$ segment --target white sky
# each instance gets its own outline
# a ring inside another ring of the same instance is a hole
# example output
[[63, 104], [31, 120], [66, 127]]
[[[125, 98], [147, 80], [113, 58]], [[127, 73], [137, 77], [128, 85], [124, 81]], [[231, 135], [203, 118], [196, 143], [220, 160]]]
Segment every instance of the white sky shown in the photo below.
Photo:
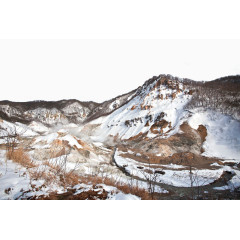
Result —
[[23, 101], [43, 99], [46, 100], [54, 100], [75, 98], [84, 101], [92, 100], [101, 102], [132, 90], [143, 84], [148, 79], [154, 75], [165, 74], [170, 74], [181, 77], [187, 77], [196, 80], [212, 80], [222, 76], [234, 74], [240, 74], [240, 66], [239, 62], [240, 50], [240, 40], [0, 40], [0, 60], [1, 100], [6, 99], [16, 101]]

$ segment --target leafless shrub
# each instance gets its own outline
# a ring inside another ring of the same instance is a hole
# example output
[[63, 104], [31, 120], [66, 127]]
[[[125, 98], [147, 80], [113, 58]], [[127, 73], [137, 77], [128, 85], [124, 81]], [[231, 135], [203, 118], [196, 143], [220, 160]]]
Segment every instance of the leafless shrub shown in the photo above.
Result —
[[5, 143], [7, 154], [8, 159], [11, 159], [11, 156], [14, 151], [18, 145], [23, 135], [26, 131], [26, 129], [24, 128], [17, 127], [16, 125], [12, 125], [4, 128], [5, 127], [0, 127], [1, 135], [1, 139], [2, 137], [5, 141]]
[[208, 185], [209, 180], [208, 178], [204, 178], [199, 176], [199, 170], [192, 170], [192, 165], [189, 165], [189, 169], [190, 189], [190, 197], [192, 200], [197, 199], [199, 199], [203, 194], [203, 185], [204, 187], [207, 183]]
[[156, 190], [156, 183], [157, 183], [159, 174], [158, 171], [154, 170], [152, 170], [149, 158], [148, 161], [148, 167], [144, 169], [140, 170], [140, 172], [143, 176], [148, 185], [148, 190], [150, 194], [152, 199], [154, 199], [155, 192]]

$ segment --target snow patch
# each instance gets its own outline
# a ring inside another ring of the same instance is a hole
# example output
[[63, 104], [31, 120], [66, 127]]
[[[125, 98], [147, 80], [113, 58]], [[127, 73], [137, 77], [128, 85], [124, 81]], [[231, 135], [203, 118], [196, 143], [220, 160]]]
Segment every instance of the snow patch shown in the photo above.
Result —
[[204, 156], [213, 157], [217, 157], [225, 159], [231, 159], [240, 160], [240, 122], [228, 116], [218, 113], [214, 111], [209, 110], [202, 112], [195, 112], [189, 120], [189, 124], [192, 128], [197, 129], [200, 124], [204, 125], [207, 129], [207, 136], [205, 141], [203, 147], [205, 151], [203, 154]]

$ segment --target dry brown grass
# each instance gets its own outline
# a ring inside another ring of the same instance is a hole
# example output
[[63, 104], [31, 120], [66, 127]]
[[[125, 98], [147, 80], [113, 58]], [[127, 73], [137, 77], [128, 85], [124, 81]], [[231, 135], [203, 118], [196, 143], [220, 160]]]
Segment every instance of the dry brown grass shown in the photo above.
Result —
[[152, 200], [152, 197], [148, 191], [138, 186], [131, 186], [125, 183], [119, 182], [113, 179], [108, 178], [104, 178], [89, 176], [85, 177], [81, 177], [81, 182], [84, 183], [89, 184], [90, 182], [93, 186], [99, 184], [106, 184], [106, 185], [115, 187], [121, 191], [126, 194], [131, 194], [135, 195], [139, 197], [143, 200]]
[[[75, 184], [80, 183], [91, 184], [93, 189], [98, 189], [98, 184], [106, 184], [106, 185], [115, 187], [119, 190], [126, 194], [131, 194], [135, 195], [139, 197], [143, 200], [152, 200], [152, 196], [150, 195], [148, 191], [137, 186], [130, 186], [126, 184], [118, 182], [114, 180], [107, 178], [102, 178], [98, 177], [88, 176], [81, 177], [77, 175], [76, 174], [72, 180], [73, 175], [72, 175], [70, 176], [69, 176], [71, 181], [74, 180], [78, 181], [73, 183]], [[66, 192], [59, 194], [55, 192], [50, 193], [49, 196], [42, 196], [35, 199], [42, 200], [86, 200], [86, 199], [90, 200], [94, 200], [99, 199], [103, 200], [107, 199], [108, 194], [104, 189], [101, 192], [93, 190], [88, 190], [79, 194], [75, 195], [76, 189], [75, 189], [68, 187]], [[31, 198], [34, 199], [36, 198]]]
[[19, 149], [14, 149], [14, 151], [8, 151], [6, 154], [7, 159], [9, 159], [23, 166], [23, 167], [30, 168], [35, 167], [35, 165], [32, 161], [27, 152], [22, 148], [17, 148]]
[[70, 187], [70, 188], [79, 183], [79, 175], [74, 171], [64, 172], [61, 166], [53, 164], [48, 161], [45, 161], [44, 163], [31, 170], [30, 173], [31, 178], [35, 180], [41, 180], [39, 179], [45, 180], [45, 184], [48, 185], [53, 184], [57, 184], [62, 186], [65, 188]]
[[148, 200], [152, 199], [152, 197], [147, 190], [139, 187], [117, 181], [113, 179], [108, 178], [104, 178], [93, 176], [80, 177], [75, 171], [65, 172], [60, 168], [64, 166], [60, 166], [49, 162], [48, 160], [44, 161], [39, 165], [34, 164], [31, 159], [28, 153], [22, 148], [19, 148], [14, 150], [11, 154], [7, 151], [7, 158], [15, 162], [28, 169], [30, 176], [31, 180], [41, 180], [39, 179], [45, 180], [45, 185], [49, 185], [55, 183], [61, 185], [65, 188], [71, 189], [71, 188], [79, 183], [91, 183], [93, 186], [99, 184], [104, 184], [115, 187], [121, 191], [126, 194], [132, 194], [138, 196], [144, 200]]
[[79, 175], [73, 171], [71, 171], [65, 174], [65, 184], [70, 185], [68, 186], [73, 186], [78, 184], [79, 182]]
[[44, 185], [49, 185], [54, 184], [59, 182], [59, 176], [58, 176], [52, 171], [43, 166], [39, 166], [35, 168], [34, 168], [29, 171], [30, 177], [33, 180], [44, 180]]
[[[132, 187], [126, 184], [120, 183], [111, 179], [107, 178], [103, 178], [90, 176], [80, 177], [80, 182], [83, 183], [88, 184], [92, 184], [93, 189], [97, 189], [97, 184], [106, 184], [106, 185], [115, 187], [126, 194], [132, 194], [138, 196], [143, 200], [152, 200], [152, 196], [144, 189], [142, 189], [136, 186]], [[85, 199], [92, 200], [100, 199], [102, 200], [106, 200], [108, 195], [106, 191], [104, 189], [103, 191], [99, 193], [98, 191], [92, 190], [87, 190], [86, 192], [82, 192], [79, 194], [75, 195], [73, 194], [77, 191], [74, 189], [67, 189], [67, 192], [66, 192], [62, 194], [58, 194], [54, 192], [50, 194], [46, 197], [47, 196], [43, 196], [37, 199], [48, 200], [87, 200]]]

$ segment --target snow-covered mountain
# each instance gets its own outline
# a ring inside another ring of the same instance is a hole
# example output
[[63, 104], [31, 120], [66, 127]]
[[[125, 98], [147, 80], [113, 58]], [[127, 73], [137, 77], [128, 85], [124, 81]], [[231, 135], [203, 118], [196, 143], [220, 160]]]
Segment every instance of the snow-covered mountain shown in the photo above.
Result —
[[74, 123], [80, 124], [95, 119], [99, 117], [110, 113], [124, 104], [133, 96], [136, 90], [132, 91], [132, 92], [122, 95], [110, 100], [104, 102], [100, 104], [95, 102], [81, 102], [77, 100], [63, 100], [54, 102], [52, 101], [43, 101], [21, 102], [0, 101], [0, 117], [7, 120], [28, 123], [32, 121], [37, 121], [49, 125], [61, 124]]
[[62, 100], [60, 101], [52, 102], [42, 101], [24, 102], [20, 102], [0, 101], [0, 113], [3, 119], [4, 115], [10, 120], [22, 122], [38, 121], [44, 124], [52, 125], [60, 123], [65, 124], [70, 122], [79, 123], [83, 122], [87, 117], [91, 111], [100, 104], [93, 102], [81, 102], [77, 100]]
[[[0, 161], [4, 163], [4, 149], [8, 146], [8, 142], [12, 137], [17, 136], [16, 144], [27, 151], [31, 160], [34, 171], [47, 171], [55, 176], [53, 185], [44, 187], [44, 195], [55, 189], [65, 191], [61, 185], [62, 176], [55, 173], [57, 167], [65, 161], [65, 171], [75, 171], [81, 178], [85, 176], [104, 179], [113, 187], [128, 186], [141, 188], [149, 192], [149, 179], [156, 184], [154, 191], [159, 194], [170, 194], [172, 199], [179, 198], [178, 191], [187, 198], [186, 187], [201, 187], [208, 193], [210, 184], [211, 192], [219, 194], [219, 191], [234, 191], [240, 187], [240, 76], [231, 76], [208, 82], [198, 82], [188, 79], [183, 79], [167, 75], [159, 75], [147, 80], [143, 85], [132, 91], [102, 103], [88, 102], [81, 102], [77, 100], [18, 102], [0, 101]], [[82, 195], [82, 191], [89, 191], [87, 197], [83, 193], [82, 199], [92, 197], [96, 185], [85, 185], [72, 186], [72, 190]], [[8, 198], [8, 189], [15, 188], [16, 194], [12, 198], [27, 197], [29, 192], [34, 195], [25, 184], [26, 195], [19, 192], [15, 186], [0, 190], [0, 198]], [[112, 198], [109, 191], [104, 198], [102, 194], [112, 187], [99, 185], [96, 190], [102, 192], [97, 196], [101, 199]], [[43, 185], [39, 185], [42, 180], [35, 183], [40, 186], [46, 186], [47, 178]], [[14, 169], [15, 163], [11, 161], [10, 166]], [[32, 172], [28, 172], [27, 175], [30, 180]], [[128, 188], [127, 192], [136, 193]], [[115, 194], [121, 190], [115, 188]], [[4, 172], [4, 169], [0, 167], [0, 172]], [[121, 192], [124, 198], [129, 198]], [[191, 171], [192, 178], [188, 178]], [[85, 183], [90, 183], [88, 178]], [[119, 177], [122, 183], [119, 185]], [[139, 194], [137, 198], [144, 196]], [[175, 191], [181, 187], [185, 188]]]
[[141, 87], [137, 91], [132, 99], [105, 118], [101, 127], [105, 130], [105, 134], [114, 136], [118, 135], [119, 138], [124, 139], [130, 139], [139, 135], [146, 135], [146, 137], [153, 137], [158, 135], [165, 136], [177, 131], [177, 128], [180, 126], [181, 120], [185, 115], [184, 106], [191, 100], [192, 92], [186, 88], [180, 79], [174, 79], [174, 77], [162, 75], [163, 76], [156, 77], [148, 81]]
[[90, 112], [100, 104], [93, 102], [81, 102], [77, 100], [63, 100], [55, 102], [49, 101], [40, 101], [24, 102], [20, 102], [0, 101], [0, 114], [4, 119], [4, 115], [10, 120], [22, 122], [38, 121], [44, 124], [52, 125], [60, 123], [65, 124], [69, 122], [73, 122], [80, 123], [84, 121], [87, 117]]
[[[90, 102], [83, 102], [76, 100], [46, 101], [16, 102], [4, 101], [0, 101], [0, 117], [6, 120], [24, 122], [38, 121], [44, 124], [53, 125], [59, 123], [86, 123], [100, 117], [109, 115], [120, 108], [128, 104], [128, 111], [124, 111], [124, 120], [131, 122], [125, 124], [131, 126], [135, 118], [139, 117], [138, 112], [142, 118], [134, 121], [143, 122], [151, 127], [155, 122], [161, 106], [165, 105], [165, 109], [171, 110], [173, 114], [179, 116], [179, 112], [173, 113], [174, 111], [178, 111], [182, 106], [188, 104], [188, 108], [193, 107], [214, 108], [218, 110], [222, 109], [226, 114], [231, 115], [240, 120], [240, 98], [239, 94], [240, 76], [227, 77], [208, 82], [196, 82], [192, 80], [179, 78], [168, 75], [159, 75], [148, 80], [143, 85], [132, 91], [102, 103]], [[172, 118], [169, 113], [163, 119], [174, 125], [177, 120]], [[146, 121], [142, 117], [148, 115], [150, 119]], [[108, 122], [112, 126], [113, 123]], [[125, 117], [130, 114], [131, 116]]]
[[[209, 81], [204, 89], [204, 82], [197, 83], [187, 79], [181, 79], [173, 77], [169, 75], [161, 75], [148, 80], [143, 86], [139, 87], [131, 99], [122, 106], [111, 113], [91, 122], [99, 125], [94, 133], [92, 138], [98, 141], [109, 143], [109, 139], [113, 140], [112, 145], [116, 145], [123, 144], [150, 152], [156, 154], [161, 152], [159, 156], [163, 156], [167, 157], [182, 152], [191, 152], [195, 154], [204, 154], [207, 156], [240, 159], [240, 131], [239, 112], [240, 108], [235, 108], [240, 104], [239, 95], [234, 94], [238, 91], [240, 83], [239, 78], [234, 77], [235, 88], [230, 91], [232, 79], [225, 80], [227, 92], [221, 87], [218, 91], [211, 86], [209, 91]], [[224, 80], [214, 80], [213, 86]], [[197, 101], [199, 95], [205, 98]], [[226, 115], [224, 108], [230, 114]], [[203, 131], [205, 136], [203, 138]]]

